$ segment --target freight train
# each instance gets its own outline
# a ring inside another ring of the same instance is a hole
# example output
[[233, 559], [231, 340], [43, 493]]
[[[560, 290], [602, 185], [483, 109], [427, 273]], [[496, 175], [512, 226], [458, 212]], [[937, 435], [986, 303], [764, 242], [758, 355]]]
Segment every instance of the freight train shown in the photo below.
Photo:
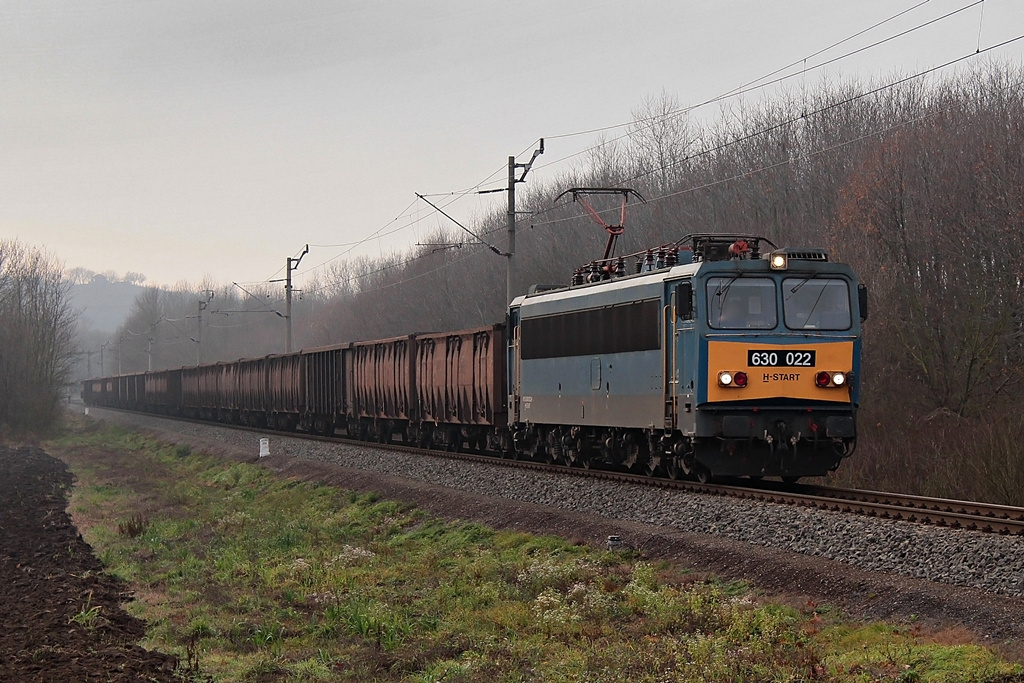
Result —
[[86, 404], [235, 424], [456, 450], [468, 449], [507, 458], [533, 459], [572, 466], [626, 469], [675, 478], [750, 477], [778, 476], [787, 481], [829, 473], [854, 451], [860, 378], [861, 322], [867, 318], [867, 292], [848, 265], [832, 262], [824, 248], [777, 248], [762, 236], [700, 234], [635, 255], [635, 266], [627, 272], [628, 257], [607, 258], [577, 270], [569, 286], [537, 287], [510, 302], [505, 322], [457, 332], [422, 334], [342, 344], [259, 358], [84, 380], [81, 393]]

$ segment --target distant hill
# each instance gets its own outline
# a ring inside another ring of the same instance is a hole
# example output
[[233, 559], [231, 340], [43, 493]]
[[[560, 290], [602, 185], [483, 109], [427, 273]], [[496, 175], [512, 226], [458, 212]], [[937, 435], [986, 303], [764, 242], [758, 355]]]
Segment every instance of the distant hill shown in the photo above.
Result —
[[114, 332], [127, 318], [138, 295], [146, 287], [122, 282], [112, 282], [102, 275], [96, 275], [87, 285], [72, 285], [70, 295], [71, 305], [81, 313], [80, 326], [100, 332]]

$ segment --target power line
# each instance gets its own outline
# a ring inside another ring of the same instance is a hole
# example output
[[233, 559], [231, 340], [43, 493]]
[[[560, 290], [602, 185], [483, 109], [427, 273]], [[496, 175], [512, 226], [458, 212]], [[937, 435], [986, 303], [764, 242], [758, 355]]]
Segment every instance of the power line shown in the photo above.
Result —
[[[640, 174], [620, 179], [619, 182], [627, 183], [717, 152], [791, 125], [799, 121], [876, 94], [930, 74], [984, 53], [1024, 39], [1024, 34], [973, 53], [968, 54], [940, 65], [894, 81], [887, 84], [793, 117], [703, 150], [679, 160], [663, 165]], [[664, 198], [686, 192], [684, 191], [662, 196], [655, 196], [647, 203], [652, 203]], [[535, 213], [533, 218], [555, 211], [553, 207]], [[560, 219], [550, 222], [561, 222], [565, 220], [574, 220], [583, 215], [580, 214], [566, 219]], [[547, 222], [533, 222], [534, 226], [549, 224]]]
[[[701, 103], [688, 106], [674, 112], [636, 121], [552, 136], [552, 138], [564, 138], [616, 129], [628, 126], [642, 126], [646, 123], [662, 122], [691, 112], [705, 106], [758, 89], [782, 82], [811, 70], [815, 70], [907, 35], [984, 3], [984, 0], [976, 0], [957, 9], [908, 29], [847, 53], [803, 69], [801, 74], [791, 74], [769, 81], [765, 80], [774, 76], [861, 36], [917, 9], [932, 0], [924, 0], [807, 56]], [[480, 187], [500, 174], [503, 169], [499, 168], [472, 188], [448, 193], [428, 196], [454, 196], [445, 207], [475, 191], [479, 192]], [[548, 167], [596, 149], [592, 146], [578, 152], [554, 160], [546, 164], [538, 165], [538, 169]], [[357, 247], [377, 237], [378, 230], [374, 235], [353, 244], [351, 249], [327, 261], [323, 265], [342, 257]], [[630, 137], [635, 131], [616, 137], [612, 141]], [[409, 228], [410, 224], [391, 231], [388, 235]]]
[[[684, 107], [675, 112], [640, 120], [576, 132], [550, 136], [549, 138], [564, 138], [634, 126], [641, 126], [645, 123], [661, 122], [684, 115], [708, 105], [716, 103], [805, 74], [809, 70], [815, 70], [909, 34], [983, 3], [986, 0], [976, 0], [958, 9], [876, 42], [803, 69], [800, 73], [789, 74], [769, 81], [764, 80], [795, 66], [891, 21], [925, 4], [931, 0], [925, 0], [909, 8], [810, 55], [745, 84], [702, 102]], [[591, 146], [575, 153], [553, 160], [540, 168], [560, 163], [568, 159], [593, 151], [597, 147]], [[632, 136], [630, 131], [609, 140], [611, 142]]]
[[[831, 109], [878, 93], [909, 81], [920, 78], [976, 56], [995, 50], [1023, 39], [1023, 35], [984, 48], [980, 48], [972, 53], [857, 95], [787, 120], [689, 156], [681, 160], [623, 180], [628, 182], [716, 152], [731, 146], [792, 124], [804, 117], [817, 115]], [[759, 88], [784, 81], [797, 75], [792, 74], [767, 82], [761, 81], [802, 62], [798, 61], [792, 63], [707, 101], [681, 109], [677, 112], [641, 120], [639, 123], [661, 121], [688, 113], [700, 107]], [[814, 65], [810, 69], [820, 68], [903, 36], [950, 17], [973, 7], [983, 4], [984, 0], [976, 0], [960, 8], [901, 32], [839, 56]], [[920, 7], [931, 0], [925, 0], [911, 7], [808, 56], [802, 61], [824, 53], [831, 49], [910, 12]], [[423, 254], [384, 266], [379, 269], [341, 280], [341, 284], [348, 284], [381, 272], [401, 267], [431, 254]], [[551, 138], [563, 138], [618, 128], [638, 123], [634, 122], [630, 124], [622, 124], [551, 136]], [[550, 163], [538, 166], [541, 168], [553, 165], [596, 148], [592, 147], [585, 150], [557, 159]], [[469, 190], [458, 193], [448, 193], [454, 198], [443, 206], [447, 206], [469, 194]], [[314, 270], [323, 266], [351, 252], [351, 249], [317, 266]], [[546, 222], [534, 222], [533, 226], [544, 225], [565, 220], [575, 220], [575, 216], [570, 218]], [[450, 262], [441, 268], [456, 264], [473, 255], [468, 253], [465, 257]], [[660, 197], [651, 198], [651, 203], [687, 191], [683, 191]], [[374, 235], [355, 243], [353, 247], [364, 244], [374, 238], [380, 230]], [[496, 228], [480, 233], [486, 235], [496, 232], [501, 228]], [[549, 209], [537, 212], [536, 217], [547, 213], [555, 209]], [[316, 293], [327, 289], [329, 284], [311, 292]], [[407, 225], [390, 232], [389, 235], [411, 226]], [[487, 177], [492, 178], [499, 173], [500, 169]], [[488, 180], [474, 186], [478, 188]], [[628, 137], [624, 135], [612, 140]], [[871, 136], [868, 134], [859, 139]]]

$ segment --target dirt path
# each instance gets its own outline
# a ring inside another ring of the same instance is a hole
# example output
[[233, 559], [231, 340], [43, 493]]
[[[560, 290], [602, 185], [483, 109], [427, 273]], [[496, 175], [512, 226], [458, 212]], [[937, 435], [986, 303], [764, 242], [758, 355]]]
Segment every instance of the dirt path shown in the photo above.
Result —
[[173, 674], [176, 658], [135, 645], [145, 634], [145, 624], [125, 612], [120, 604], [129, 598], [124, 585], [101, 573], [102, 567], [65, 512], [72, 479], [65, 464], [36, 448], [0, 449], [0, 600], [4, 613], [4, 628], [0, 630], [0, 681], [73, 683], [78, 681], [157, 682], [181, 681]]

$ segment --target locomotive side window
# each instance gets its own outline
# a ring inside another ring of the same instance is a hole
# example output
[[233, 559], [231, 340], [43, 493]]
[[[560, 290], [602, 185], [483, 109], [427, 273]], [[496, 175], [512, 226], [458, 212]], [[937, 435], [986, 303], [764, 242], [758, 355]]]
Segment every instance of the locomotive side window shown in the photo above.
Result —
[[707, 280], [706, 287], [708, 306], [708, 322], [711, 327], [717, 329], [773, 329], [777, 323], [775, 282], [768, 278], [743, 278], [735, 277], [712, 277]]
[[788, 278], [783, 280], [783, 298], [784, 318], [787, 328], [794, 329], [845, 330], [851, 328], [850, 293], [847, 281], [839, 278]]
[[659, 320], [660, 300], [653, 299], [644, 301], [532, 318], [523, 318], [521, 326], [521, 356], [522, 360], [654, 350], [660, 348]]

